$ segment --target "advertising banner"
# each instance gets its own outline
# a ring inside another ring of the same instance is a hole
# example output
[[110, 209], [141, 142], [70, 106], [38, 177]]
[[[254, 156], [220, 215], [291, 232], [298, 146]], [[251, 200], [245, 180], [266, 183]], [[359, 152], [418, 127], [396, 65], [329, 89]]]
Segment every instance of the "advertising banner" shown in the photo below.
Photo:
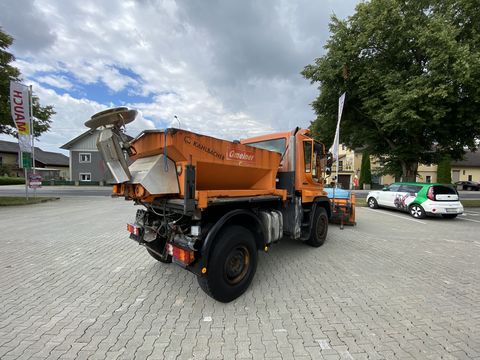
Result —
[[12, 117], [18, 131], [18, 138], [20, 150], [22, 152], [32, 153], [32, 142], [30, 118], [29, 88], [22, 84], [12, 81], [10, 83], [10, 95], [11, 111]]
[[332, 153], [335, 161], [338, 162], [338, 157], [339, 139], [340, 125], [345, 99], [345, 93], [344, 93], [340, 96], [339, 100], [338, 113], [338, 117], [335, 136], [332, 148]]

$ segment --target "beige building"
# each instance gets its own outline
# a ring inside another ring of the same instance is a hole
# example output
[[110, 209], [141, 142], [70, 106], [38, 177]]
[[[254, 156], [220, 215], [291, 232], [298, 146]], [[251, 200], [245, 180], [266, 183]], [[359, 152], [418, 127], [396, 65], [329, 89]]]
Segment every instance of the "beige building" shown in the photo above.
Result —
[[[345, 189], [353, 189], [353, 180], [355, 175], [359, 177], [362, 159], [363, 155], [360, 149], [356, 151], [348, 148], [344, 145], [340, 145], [339, 150], [339, 185]], [[451, 165], [452, 169], [452, 183], [459, 181], [469, 181], [480, 182], [480, 150], [474, 153], [469, 152], [465, 155], [465, 159], [461, 161], [453, 161]], [[370, 159], [371, 164], [372, 182], [372, 187], [380, 187], [395, 182], [395, 178], [390, 175], [377, 176], [384, 164], [372, 155]], [[433, 183], [437, 182], [437, 165], [433, 164], [431, 165], [419, 164], [418, 169], [417, 182], [429, 182]], [[327, 181], [328, 183], [336, 171], [336, 164], [333, 164], [332, 175]]]
[[469, 181], [480, 182], [480, 149], [478, 149], [477, 152], [468, 152], [465, 156], [464, 161], [455, 161], [451, 163], [452, 171], [452, 182], [461, 181]]

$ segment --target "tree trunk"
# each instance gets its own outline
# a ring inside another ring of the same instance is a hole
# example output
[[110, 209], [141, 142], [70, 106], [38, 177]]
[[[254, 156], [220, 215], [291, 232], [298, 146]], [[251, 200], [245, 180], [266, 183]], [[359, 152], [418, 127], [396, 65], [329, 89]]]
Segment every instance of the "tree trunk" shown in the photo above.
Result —
[[405, 181], [411, 182], [415, 182], [416, 180], [418, 166], [418, 162], [414, 162], [400, 161], [402, 169], [402, 181], [407, 182]]

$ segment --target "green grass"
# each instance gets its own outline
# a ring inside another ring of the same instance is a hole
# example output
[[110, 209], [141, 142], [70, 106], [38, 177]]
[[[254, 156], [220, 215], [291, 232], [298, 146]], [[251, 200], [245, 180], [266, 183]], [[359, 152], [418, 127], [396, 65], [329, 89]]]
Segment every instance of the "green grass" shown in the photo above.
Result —
[[59, 198], [51, 197], [38, 197], [34, 198], [33, 196], [29, 196], [29, 197], [28, 201], [25, 197], [0, 197], [0, 206], [26, 205], [40, 203], [48, 201], [56, 200]]
[[[480, 200], [474, 199], [465, 199], [461, 200], [461, 204], [462, 203], [464, 207], [480, 207]], [[366, 199], [358, 199], [357, 197], [356, 202], [356, 206], [366, 206]]]
[[461, 200], [461, 204], [462, 203], [464, 207], [480, 207], [480, 200], [472, 199], [469, 199], [465, 200]]

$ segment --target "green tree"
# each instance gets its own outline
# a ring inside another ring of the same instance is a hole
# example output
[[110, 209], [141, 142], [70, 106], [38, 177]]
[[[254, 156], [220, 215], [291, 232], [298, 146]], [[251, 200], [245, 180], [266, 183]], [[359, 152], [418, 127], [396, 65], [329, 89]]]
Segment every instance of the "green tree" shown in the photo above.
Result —
[[418, 163], [436, 163], [447, 153], [454, 159], [459, 159], [464, 153], [464, 146], [474, 150], [480, 132], [480, 88], [477, 83], [480, 78], [480, 11], [477, 0], [372, 0], [357, 5], [355, 14], [345, 20], [333, 16], [330, 25], [331, 36], [326, 45], [326, 54], [302, 70], [302, 75], [313, 83], [319, 83], [320, 94], [312, 104], [317, 116], [311, 127], [312, 133], [327, 145], [332, 142], [337, 118], [338, 96], [346, 91], [346, 100], [341, 125], [341, 142], [352, 148], [367, 146], [373, 156], [385, 159], [386, 168], [401, 169], [403, 180], [415, 181]]
[[451, 183], [452, 179], [451, 178], [451, 159], [449, 155], [443, 157], [441, 161], [438, 163], [437, 170], [437, 182], [442, 183]]
[[362, 159], [360, 173], [359, 184], [359, 188], [362, 189], [364, 184], [368, 184], [371, 185], [372, 180], [370, 157], [369, 153], [365, 150], [362, 155]]
[[[21, 81], [21, 75], [18, 69], [9, 64], [15, 60], [13, 55], [6, 50], [13, 44], [13, 38], [0, 28], [0, 133], [16, 136], [17, 133], [15, 125], [11, 116], [9, 96], [10, 92], [10, 80]], [[51, 122], [51, 116], [55, 114], [53, 106], [41, 106], [38, 97], [33, 96], [33, 106], [34, 124], [33, 128], [35, 137], [39, 137], [44, 132], [49, 130]]]

